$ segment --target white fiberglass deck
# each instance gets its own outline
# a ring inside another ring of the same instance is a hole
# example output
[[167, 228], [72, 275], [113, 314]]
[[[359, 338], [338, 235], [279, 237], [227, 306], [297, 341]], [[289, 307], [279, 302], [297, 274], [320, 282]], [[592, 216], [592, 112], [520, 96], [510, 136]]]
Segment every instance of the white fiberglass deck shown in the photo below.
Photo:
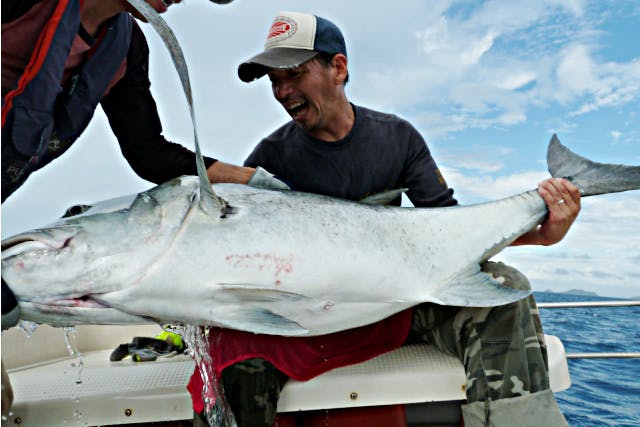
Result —
[[[21, 426], [103, 425], [191, 419], [192, 414], [190, 397], [185, 388], [193, 369], [193, 361], [184, 355], [160, 359], [154, 362], [133, 363], [129, 358], [119, 362], [109, 362], [109, 354], [117, 344], [130, 341], [133, 335], [155, 336], [157, 329], [135, 329], [123, 327], [111, 327], [85, 327], [78, 330], [78, 345], [84, 354], [82, 372], [78, 366], [78, 358], [65, 357], [65, 353], [34, 363], [32, 351], [51, 354], [51, 345], [61, 346], [66, 351], [61, 331], [45, 327], [44, 337], [38, 337], [39, 329], [29, 341], [14, 330], [3, 336], [3, 355], [14, 390], [15, 398], [11, 416], [2, 425], [15, 425], [17, 417]], [[299, 410], [456, 400], [463, 400], [465, 377], [461, 364], [455, 359], [429, 346], [415, 345], [401, 348], [361, 364], [334, 370], [307, 382], [290, 381], [282, 392], [278, 411], [285, 412]], [[555, 391], [563, 390], [570, 385], [563, 345], [556, 337], [546, 336], [550, 348], [551, 384]], [[28, 366], [19, 363], [21, 347]], [[105, 349], [95, 348], [97, 343], [102, 343]]]

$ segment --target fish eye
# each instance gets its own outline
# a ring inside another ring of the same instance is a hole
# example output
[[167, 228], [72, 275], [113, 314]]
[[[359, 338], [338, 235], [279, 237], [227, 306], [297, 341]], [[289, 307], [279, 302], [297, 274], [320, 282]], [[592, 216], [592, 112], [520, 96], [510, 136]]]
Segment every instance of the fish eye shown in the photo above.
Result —
[[81, 204], [79, 205], [74, 205], [68, 208], [62, 217], [62, 218], [66, 218], [74, 216], [81, 214], [85, 212], [92, 207], [91, 205]]

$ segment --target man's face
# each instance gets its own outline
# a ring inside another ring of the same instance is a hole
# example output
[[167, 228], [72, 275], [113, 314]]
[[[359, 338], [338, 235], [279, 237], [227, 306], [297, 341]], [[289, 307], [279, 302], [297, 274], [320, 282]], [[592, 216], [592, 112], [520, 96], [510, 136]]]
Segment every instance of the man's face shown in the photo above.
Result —
[[282, 105], [292, 118], [310, 134], [315, 136], [330, 126], [331, 117], [335, 113], [337, 94], [335, 80], [335, 69], [330, 66], [325, 66], [317, 60], [313, 59], [295, 68], [282, 70], [274, 69], [268, 73], [272, 86], [272, 90], [275, 98]]

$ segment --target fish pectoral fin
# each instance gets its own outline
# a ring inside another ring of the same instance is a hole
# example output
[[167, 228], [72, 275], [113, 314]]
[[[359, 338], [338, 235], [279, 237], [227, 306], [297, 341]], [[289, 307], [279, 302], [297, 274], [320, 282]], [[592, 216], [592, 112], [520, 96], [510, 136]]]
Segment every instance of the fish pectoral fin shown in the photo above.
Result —
[[388, 205], [395, 199], [400, 196], [408, 190], [407, 188], [399, 188], [401, 189], [390, 190], [379, 193], [374, 194], [364, 198], [360, 200], [360, 203], [368, 204], [373, 205]]
[[275, 302], [288, 301], [292, 302], [309, 298], [301, 294], [269, 288], [265, 288], [261, 286], [246, 284], [237, 284], [219, 283], [218, 297], [222, 296], [227, 298], [232, 301], [235, 300], [241, 302], [253, 303], [268, 302]]
[[224, 326], [233, 329], [262, 334], [289, 336], [297, 336], [309, 334], [309, 330], [298, 323], [262, 307], [257, 307], [247, 306], [235, 308], [233, 316], [225, 316]]
[[295, 303], [308, 297], [300, 294], [249, 284], [240, 284], [218, 283], [216, 291], [216, 300], [231, 304], [233, 308], [230, 313], [225, 313], [225, 326], [229, 328], [264, 334], [288, 336], [298, 336], [308, 334], [308, 330], [295, 321], [275, 313], [264, 306], [281, 303]]
[[438, 289], [436, 303], [443, 305], [473, 307], [490, 307], [503, 305], [521, 300], [531, 294], [530, 290], [519, 290], [506, 286], [499, 280], [495, 278], [490, 274], [480, 271], [480, 267], [479, 266], [469, 270], [463, 274], [457, 276], [451, 280], [443, 287]]

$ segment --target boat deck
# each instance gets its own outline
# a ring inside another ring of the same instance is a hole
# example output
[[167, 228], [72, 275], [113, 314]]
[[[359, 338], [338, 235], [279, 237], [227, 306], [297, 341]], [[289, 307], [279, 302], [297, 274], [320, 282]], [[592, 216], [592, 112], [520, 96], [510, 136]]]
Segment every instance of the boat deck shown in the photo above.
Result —
[[[83, 355], [81, 368], [79, 358], [60, 355], [37, 361], [29, 360], [37, 355], [24, 353], [23, 359], [32, 363], [17, 365], [15, 352], [21, 348], [23, 352], [45, 352], [43, 346], [61, 346], [66, 349], [61, 331], [48, 328], [38, 337], [39, 329], [29, 341], [13, 331], [11, 336], [3, 336], [3, 359], [8, 349], [9, 357], [5, 361], [13, 387], [15, 397], [11, 416], [1, 425], [39, 426], [104, 425], [139, 423], [191, 419], [193, 414], [189, 395], [185, 388], [193, 370], [194, 362], [186, 355], [161, 358], [152, 362], [134, 362], [129, 358], [116, 362], [109, 362], [109, 355], [118, 343], [127, 342], [135, 335], [153, 336], [158, 330], [150, 328], [147, 334], [140, 334], [145, 330], [122, 327], [110, 327], [108, 335], [99, 327], [85, 327], [78, 332], [78, 345]], [[465, 377], [460, 361], [424, 344], [404, 347], [357, 365], [336, 369], [306, 382], [291, 381], [284, 387], [278, 407], [279, 412], [431, 402], [463, 401]], [[550, 357], [551, 385], [555, 392], [569, 387], [570, 380], [562, 343], [556, 337], [547, 336]], [[95, 348], [100, 343], [108, 348]]]

